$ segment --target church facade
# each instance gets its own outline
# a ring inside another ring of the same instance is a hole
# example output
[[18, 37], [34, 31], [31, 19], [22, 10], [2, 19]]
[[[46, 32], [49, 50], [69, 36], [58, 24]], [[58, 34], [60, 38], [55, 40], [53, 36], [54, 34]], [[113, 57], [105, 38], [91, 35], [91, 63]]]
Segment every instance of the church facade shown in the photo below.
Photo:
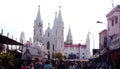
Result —
[[75, 59], [84, 60], [88, 60], [89, 59], [91, 55], [90, 54], [90, 44], [89, 33], [87, 34], [86, 43], [84, 44], [79, 44], [81, 43], [75, 44], [73, 43], [73, 39], [70, 27], [69, 26], [68, 34], [66, 38], [66, 40], [64, 44], [64, 55], [66, 59]]
[[34, 22], [34, 32], [33, 39], [33, 43], [37, 41], [41, 43], [47, 48], [48, 52], [49, 56], [48, 54], [48, 59], [52, 58], [53, 56], [51, 55], [55, 52], [59, 52], [63, 53], [64, 45], [64, 23], [62, 19], [61, 8], [61, 6], [59, 6], [59, 9], [58, 16], [56, 11], [55, 16], [53, 28], [52, 27], [51, 29], [49, 25], [47, 29], [44, 34], [43, 31], [43, 24], [44, 24], [41, 17], [40, 11], [40, 7], [38, 8], [38, 12], [36, 18]]
[[[59, 52], [63, 54], [66, 58], [70, 58], [70, 55], [74, 54], [77, 57], [74, 59], [86, 59], [90, 57], [90, 43], [89, 36], [87, 37], [86, 42], [85, 44], [79, 44], [81, 43], [75, 44], [73, 44], [73, 39], [70, 27], [69, 26], [68, 34], [66, 38], [66, 41], [64, 41], [64, 22], [62, 18], [61, 7], [62, 6], [59, 6], [59, 10], [57, 14], [57, 12], [55, 12], [55, 17], [53, 22], [53, 26], [54, 27], [50, 28], [50, 24], [48, 22], [48, 27], [44, 32], [43, 29], [43, 24], [44, 24], [42, 19], [40, 11], [40, 7], [38, 7], [38, 10], [36, 18], [34, 21], [33, 34], [33, 43], [31, 40], [30, 42], [32, 45], [31, 46], [37, 49], [40, 49], [44, 47], [45, 53], [47, 48], [48, 57], [47, 55], [48, 60], [49, 59], [52, 59], [54, 57], [53, 54]], [[22, 39], [20, 39], [23, 44], [23, 41], [26, 39], [22, 37], [20, 38]], [[28, 50], [31, 50], [31, 54], [34, 53], [34, 49], [32, 52], [32, 49], [34, 48], [32, 48]], [[36, 50], [36, 54], [39, 55], [37, 52]], [[36, 56], [34, 54], [32, 55]]]

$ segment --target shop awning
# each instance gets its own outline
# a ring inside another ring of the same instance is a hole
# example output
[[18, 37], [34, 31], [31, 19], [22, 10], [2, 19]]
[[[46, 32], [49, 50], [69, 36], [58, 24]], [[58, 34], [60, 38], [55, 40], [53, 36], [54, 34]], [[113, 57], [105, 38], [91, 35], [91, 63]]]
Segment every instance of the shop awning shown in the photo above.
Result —
[[23, 46], [23, 44], [14, 40], [2, 35], [0, 35], [0, 43], [2, 44], [15, 45], [19, 45]]

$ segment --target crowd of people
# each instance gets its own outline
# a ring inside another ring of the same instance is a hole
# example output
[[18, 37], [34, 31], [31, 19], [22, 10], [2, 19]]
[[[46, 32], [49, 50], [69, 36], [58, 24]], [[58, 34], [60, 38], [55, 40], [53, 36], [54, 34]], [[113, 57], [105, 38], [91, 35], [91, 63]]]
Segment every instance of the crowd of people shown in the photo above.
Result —
[[98, 67], [100, 68], [96, 67], [98, 66], [98, 64], [94, 62], [82, 61], [71, 61], [57, 60], [47, 60], [44, 62], [41, 61], [37, 62], [33, 62], [27, 66], [31, 67], [29, 68], [31, 69], [106, 69], [104, 64], [103, 67]]
[[[107, 62], [99, 61], [101, 62], [95, 61], [77, 61], [63, 60], [46, 60], [44, 61], [40, 60], [42, 61], [36, 60], [38, 61], [34, 61], [30, 62], [26, 61], [21, 64], [21, 68], [16, 67], [18, 68], [15, 67], [15, 69], [119, 69], [115, 67], [115, 63], [114, 65], [113, 63], [109, 61], [107, 64]], [[0, 62], [0, 69], [5, 69], [2, 65], [1, 67], [2, 63], [2, 62]], [[12, 68], [7, 68], [10, 69]]]

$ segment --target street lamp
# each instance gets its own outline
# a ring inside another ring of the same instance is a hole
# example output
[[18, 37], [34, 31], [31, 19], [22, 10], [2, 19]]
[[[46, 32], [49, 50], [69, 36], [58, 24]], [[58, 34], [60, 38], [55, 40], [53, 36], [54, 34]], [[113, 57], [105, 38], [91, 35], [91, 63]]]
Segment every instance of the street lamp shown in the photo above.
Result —
[[104, 22], [98, 21], [96, 22], [98, 23], [102, 23]]
[[106, 25], [107, 28], [107, 24], [101, 21], [96, 21], [96, 23], [98, 23]]
[[[97, 21], [96, 23], [100, 23], [105, 25], [106, 26], [107, 34], [107, 38], [106, 40], [107, 42], [109, 37], [108, 36], [109, 24], [108, 25], [105, 23], [101, 21]], [[108, 46], [108, 41], [107, 44]]]
[[[107, 24], [101, 21], [97, 21], [96, 23], [100, 23], [105, 25], [106, 26], [107, 34], [105, 40], [106, 40], [106, 44], [103, 45], [106, 46], [107, 48], [109, 39], [108, 34], [109, 28], [109, 24]], [[104, 42], [105, 42], [105, 41], [104, 40]]]

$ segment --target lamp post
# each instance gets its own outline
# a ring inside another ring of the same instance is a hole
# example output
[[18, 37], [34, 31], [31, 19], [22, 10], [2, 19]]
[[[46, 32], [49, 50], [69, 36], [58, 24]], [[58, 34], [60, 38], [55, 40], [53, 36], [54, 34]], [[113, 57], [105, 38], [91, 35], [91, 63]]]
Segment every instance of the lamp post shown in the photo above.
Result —
[[107, 33], [107, 40], [108, 38], [108, 34], [109, 26], [105, 23], [101, 21], [97, 21], [96, 23], [104, 24], [106, 27], [107, 30], [108, 28]]
[[106, 25], [107, 28], [107, 24], [101, 21], [96, 21], [96, 23], [102, 24]]
[[[109, 24], [107, 24], [101, 21], [98, 21], [96, 23], [104, 24], [106, 26], [106, 29], [107, 31], [106, 31], [107, 33], [106, 33], [106, 36], [104, 36], [104, 44], [103, 43], [104, 47], [103, 47], [103, 51], [104, 49], [108, 49], [109, 47], [108, 47], [108, 43], [110, 43], [108, 42], [109, 41], [109, 37], [108, 37]], [[108, 29], [108, 30], [107, 29]]]

